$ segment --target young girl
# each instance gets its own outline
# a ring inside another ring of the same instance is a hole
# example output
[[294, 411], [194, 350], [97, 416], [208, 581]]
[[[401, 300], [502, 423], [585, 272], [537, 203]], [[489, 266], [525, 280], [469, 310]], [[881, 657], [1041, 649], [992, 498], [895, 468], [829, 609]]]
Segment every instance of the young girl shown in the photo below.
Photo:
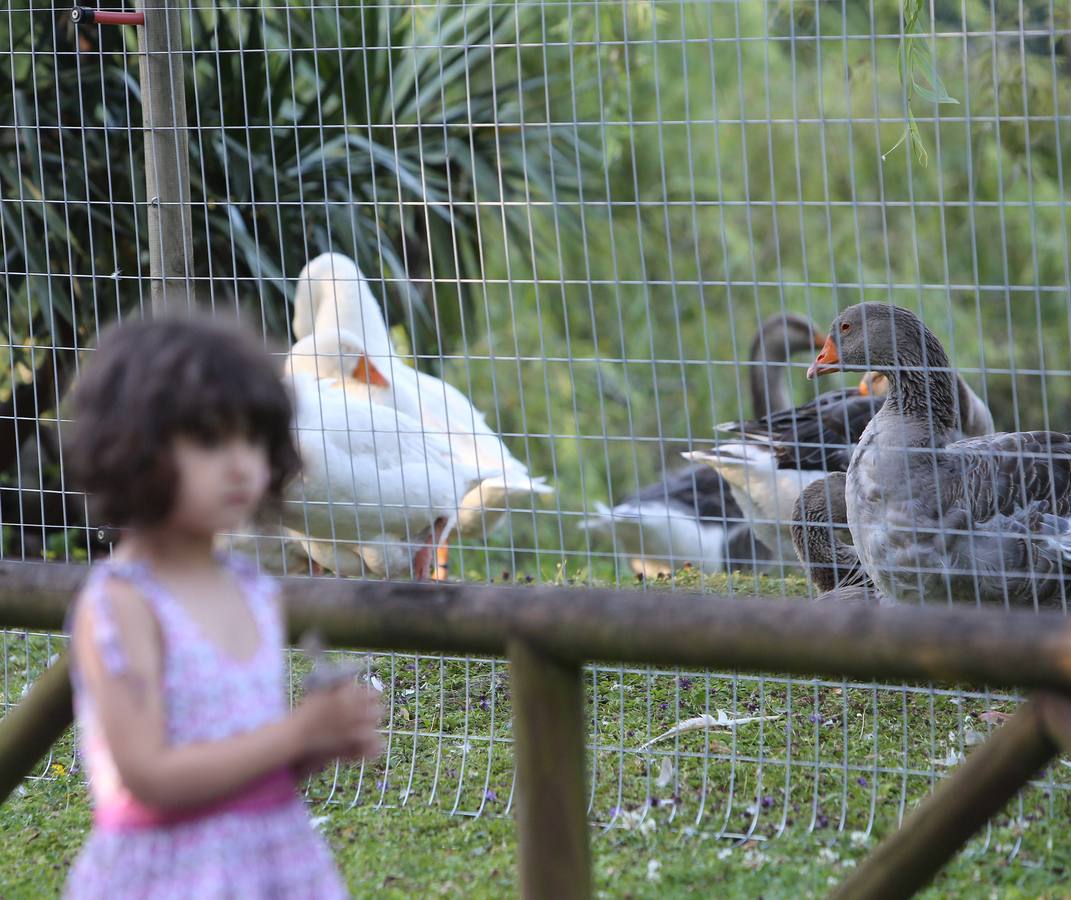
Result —
[[312, 827], [296, 789], [297, 778], [334, 758], [361, 758], [378, 754], [378, 705], [364, 689], [349, 683], [309, 695], [291, 714], [286, 697], [283, 620], [275, 586], [244, 563], [214, 555], [214, 535], [245, 522], [263, 499], [276, 501], [299, 465], [290, 432], [291, 405], [269, 358], [249, 337], [231, 328], [195, 319], [124, 324], [106, 335], [75, 389], [76, 424], [67, 452], [102, 521], [123, 529], [113, 560], [95, 565], [72, 609], [70, 625], [76, 713], [94, 801], [94, 828], [67, 881], [68, 898], [331, 898], [347, 896], [324, 842]]

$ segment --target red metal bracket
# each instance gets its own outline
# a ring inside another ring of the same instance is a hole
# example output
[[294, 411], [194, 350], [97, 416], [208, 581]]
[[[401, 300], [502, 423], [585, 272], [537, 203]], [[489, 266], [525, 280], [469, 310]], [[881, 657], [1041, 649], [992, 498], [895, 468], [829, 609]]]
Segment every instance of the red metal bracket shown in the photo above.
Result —
[[71, 21], [77, 24], [120, 25], [144, 25], [144, 11], [132, 12], [96, 9], [79, 6], [74, 6], [70, 13]]

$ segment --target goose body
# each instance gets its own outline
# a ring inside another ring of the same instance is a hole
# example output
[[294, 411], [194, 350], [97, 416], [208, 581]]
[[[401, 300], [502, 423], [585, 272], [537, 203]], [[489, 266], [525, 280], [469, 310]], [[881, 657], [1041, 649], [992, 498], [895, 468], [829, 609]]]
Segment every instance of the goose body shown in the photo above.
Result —
[[240, 554], [253, 562], [260, 571], [274, 575], [306, 575], [310, 573], [309, 556], [296, 534], [289, 529], [278, 527], [270, 521], [259, 521], [255, 523], [248, 523], [232, 534], [218, 534], [215, 543], [216, 552], [228, 554]]
[[[734, 497], [743, 509], [756, 517], [755, 535], [771, 548], [792, 546], [792, 534], [787, 524], [797, 517], [784, 513], [793, 510], [801, 491], [831, 472], [847, 472], [855, 449], [869, 424], [884, 406], [889, 380], [875, 372], [869, 372], [856, 388], [832, 390], [794, 409], [781, 410], [746, 423], [728, 423], [717, 428], [743, 435], [745, 444], [720, 444], [702, 458], [715, 467], [731, 482]], [[960, 376], [956, 375], [955, 436], [990, 434], [994, 422], [989, 409]]]
[[693, 457], [716, 469], [726, 480], [758, 539], [781, 561], [796, 563], [791, 525], [796, 519], [796, 504], [803, 490], [824, 478], [827, 472], [846, 469], [850, 461], [852, 448], [883, 401], [861, 387], [829, 391], [798, 407], [779, 410], [746, 422], [721, 424], [716, 429], [741, 435], [742, 440], [722, 443]]
[[534, 495], [554, 494], [554, 490], [543, 477], [533, 477], [524, 463], [514, 457], [500, 437], [488, 424], [484, 416], [459, 389], [443, 380], [403, 365], [396, 365], [390, 374], [391, 387], [374, 387], [398, 410], [420, 421], [425, 431], [447, 439], [453, 454], [487, 475], [463, 498], [459, 509], [458, 530], [462, 535], [485, 537], [514, 506], [521, 506]]
[[847, 509], [853, 540], [865, 569], [882, 592], [906, 602], [944, 602], [997, 603], [1007, 606], [1032, 606], [1062, 603], [1062, 583], [1071, 561], [1071, 436], [1047, 432], [1003, 433], [932, 448], [910, 444], [915, 430], [893, 413], [875, 421], [860, 444], [848, 474]]
[[686, 468], [646, 487], [634, 496], [611, 508], [596, 501], [594, 514], [580, 524], [583, 529], [609, 535], [619, 553], [627, 558], [632, 571], [649, 577], [672, 573], [688, 562], [707, 574], [723, 571], [738, 559], [752, 556], [747, 548], [739, 546], [741, 539], [746, 538], [748, 529], [721, 478], [710, 468], [699, 465]]
[[1011, 607], [1064, 603], [1064, 579], [1071, 565], [1071, 435], [1051, 432], [1004, 433], [958, 440], [957, 389], [944, 349], [934, 334], [910, 311], [883, 303], [866, 303], [848, 308], [834, 323], [832, 336], [809, 372], [809, 377], [864, 364], [888, 376], [890, 387], [884, 406], [867, 427], [855, 451], [846, 476], [846, 510], [853, 541], [863, 567], [880, 592], [902, 602], [940, 602], [995, 603]]
[[788, 562], [794, 565], [796, 561], [790, 527], [797, 498], [806, 486], [823, 478], [824, 470], [783, 467], [780, 463], [777, 446], [757, 441], [722, 442], [710, 451], [695, 451], [683, 454], [685, 458], [711, 467], [723, 478], [756, 538], [773, 554], [774, 561]]
[[800, 494], [794, 510], [791, 530], [794, 548], [815, 586], [823, 592], [852, 587], [873, 588], [854, 548], [840, 539], [837, 533], [848, 530], [845, 494], [847, 475], [843, 472], [833, 472], [826, 477], [807, 486]]
[[[392, 579], [419, 575], [421, 554], [427, 552], [427, 543], [403, 542], [397, 536], [383, 533], [364, 538], [358, 543], [348, 543], [310, 540], [296, 533], [295, 543], [302, 547], [307, 556], [322, 568], [342, 577], [365, 577], [370, 574]], [[429, 534], [429, 542], [435, 539]]]
[[862, 382], [860, 387], [840, 389], [824, 392], [814, 399], [794, 408], [782, 409], [743, 423], [729, 422], [716, 426], [716, 430], [737, 434], [742, 438], [768, 442], [773, 448], [780, 467], [805, 470], [846, 471], [855, 445], [871, 419], [884, 402], [884, 397], [863, 389]]
[[[596, 502], [595, 513], [581, 523], [583, 529], [611, 537], [618, 555], [626, 557], [634, 573], [649, 575], [671, 572], [688, 562], [709, 573], [757, 563], [767, 555], [752, 539], [742, 513], [726, 480], [710, 467], [700, 463], [668, 474], [612, 508]], [[783, 312], [769, 317], [762, 324], [752, 344], [749, 371], [752, 409], [759, 415], [788, 403], [787, 364], [794, 354], [820, 346], [825, 338], [807, 318]]]
[[[360, 545], [369, 539], [390, 536], [392, 543], [417, 554], [445, 539], [456, 523], [460, 501], [484, 476], [474, 467], [454, 457], [450, 445], [437, 436], [424, 433], [419, 422], [390, 407], [379, 405], [362, 384], [349, 384], [346, 379], [321, 378], [290, 368], [295, 400], [295, 434], [303, 462], [302, 479], [291, 488], [283, 509], [283, 522], [309, 542]], [[323, 554], [310, 544], [306, 546], [314, 556]], [[295, 358], [301, 357], [300, 340]]]

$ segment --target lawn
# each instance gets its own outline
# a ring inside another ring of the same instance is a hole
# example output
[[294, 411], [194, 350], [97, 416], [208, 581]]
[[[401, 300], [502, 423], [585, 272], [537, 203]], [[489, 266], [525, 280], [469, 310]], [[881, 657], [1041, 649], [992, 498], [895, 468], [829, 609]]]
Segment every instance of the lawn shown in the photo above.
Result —
[[[800, 897], [826, 894], [939, 778], [1016, 707], [1011, 695], [914, 685], [884, 686], [779, 676], [604, 666], [587, 670], [590, 800], [595, 886], [602, 896]], [[328, 771], [307, 786], [312, 814], [329, 839], [355, 896], [465, 895], [488, 897], [516, 894], [509, 672], [501, 660], [399, 655], [361, 656], [368, 678], [386, 691], [387, 751], [376, 764]], [[931, 890], [930, 896], [1061, 897], [1068, 863], [1066, 766], [1059, 762], [956, 860]], [[83, 779], [68, 734], [38, 771], [0, 811], [0, 897], [55, 896], [90, 823]], [[58, 646], [54, 638], [3, 635], [5, 699], [12, 702]], [[802, 582], [761, 579], [759, 591], [781, 595], [805, 592]], [[290, 658], [295, 692], [308, 661], [296, 653]], [[708, 715], [709, 727], [684, 730], [679, 724]], [[732, 583], [739, 590], [756, 586], [751, 578]], [[725, 590], [727, 579], [714, 579], [706, 586]]]

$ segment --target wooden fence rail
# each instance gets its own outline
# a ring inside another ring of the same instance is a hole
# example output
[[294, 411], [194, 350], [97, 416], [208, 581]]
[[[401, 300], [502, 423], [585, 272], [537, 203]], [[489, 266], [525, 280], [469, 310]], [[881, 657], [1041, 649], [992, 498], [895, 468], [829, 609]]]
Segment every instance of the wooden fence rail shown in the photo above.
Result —
[[[886, 840], [842, 888], [841, 897], [907, 897], [930, 879], [940, 866], [1061, 748], [1071, 749], [1071, 706], [1061, 696], [1071, 693], [1071, 620], [1057, 613], [1006, 612], [984, 609], [820, 605], [750, 596], [579, 588], [394, 583], [300, 577], [283, 579], [292, 638], [315, 626], [326, 643], [338, 647], [508, 656], [513, 666], [521, 885], [525, 897], [586, 897], [590, 895], [588, 832], [583, 797], [583, 714], [580, 667], [587, 660], [921, 682], [964, 682], [992, 687], [1041, 689], [1045, 694], [1026, 706], [912, 814], [902, 831]], [[65, 564], [0, 563], [0, 628], [60, 630], [70, 601], [87, 569]], [[0, 791], [25, 775], [43, 752], [41, 736], [58, 736], [71, 718], [67, 679], [43, 677], [21, 706], [0, 722]]]

